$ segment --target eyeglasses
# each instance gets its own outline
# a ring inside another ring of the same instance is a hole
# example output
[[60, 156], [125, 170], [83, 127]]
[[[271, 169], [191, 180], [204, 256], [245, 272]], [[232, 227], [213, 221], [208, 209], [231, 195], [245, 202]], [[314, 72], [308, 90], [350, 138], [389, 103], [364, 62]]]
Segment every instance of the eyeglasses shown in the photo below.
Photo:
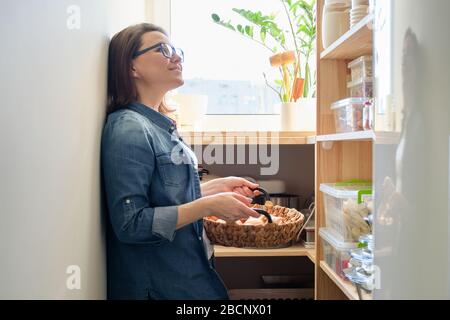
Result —
[[172, 59], [175, 54], [181, 59], [181, 62], [184, 62], [184, 54], [183, 50], [179, 48], [175, 48], [171, 45], [166, 43], [159, 43], [155, 45], [141, 50], [136, 52], [133, 56], [133, 59], [137, 58], [137, 57], [150, 51], [156, 49], [163, 54], [166, 58], [171, 59]]

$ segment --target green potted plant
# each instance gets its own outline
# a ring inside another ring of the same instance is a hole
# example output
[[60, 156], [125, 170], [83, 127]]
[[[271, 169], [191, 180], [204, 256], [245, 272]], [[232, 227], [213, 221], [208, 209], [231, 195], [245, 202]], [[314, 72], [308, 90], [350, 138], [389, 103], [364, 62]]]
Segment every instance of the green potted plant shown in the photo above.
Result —
[[230, 21], [225, 21], [216, 13], [212, 14], [212, 21], [264, 46], [268, 51], [270, 64], [279, 69], [280, 79], [273, 79], [273, 85], [269, 81], [265, 73], [263, 73], [266, 83], [279, 96], [282, 125], [282, 130], [315, 131], [315, 73], [310, 64], [315, 49], [316, 31], [316, 0], [279, 0], [282, 5], [282, 10], [290, 25], [286, 27], [281, 26], [277, 12], [267, 15], [259, 11], [254, 11], [243, 9], [233, 8], [233, 11], [245, 19], [249, 24], [234, 24]]

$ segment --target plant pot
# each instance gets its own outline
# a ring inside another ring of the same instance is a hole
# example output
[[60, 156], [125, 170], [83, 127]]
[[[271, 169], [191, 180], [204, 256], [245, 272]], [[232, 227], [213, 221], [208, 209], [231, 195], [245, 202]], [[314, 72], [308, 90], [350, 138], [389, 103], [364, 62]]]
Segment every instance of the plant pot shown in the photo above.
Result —
[[276, 106], [280, 109], [281, 131], [291, 131], [316, 132], [316, 99], [311, 99], [306, 98], [298, 100], [297, 102], [283, 103]]

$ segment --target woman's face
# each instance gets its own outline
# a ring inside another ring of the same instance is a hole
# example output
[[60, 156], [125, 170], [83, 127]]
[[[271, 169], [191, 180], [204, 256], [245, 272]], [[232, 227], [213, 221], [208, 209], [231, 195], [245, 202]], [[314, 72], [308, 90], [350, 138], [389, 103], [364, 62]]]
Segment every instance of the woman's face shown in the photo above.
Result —
[[[175, 54], [170, 58], [165, 57], [159, 48], [155, 48], [138, 56], [133, 60], [132, 67], [132, 72], [136, 82], [141, 82], [146, 86], [164, 91], [170, 91], [183, 85], [184, 81], [182, 75], [182, 62], [181, 57]], [[142, 37], [142, 44], [139, 51], [156, 45], [160, 43], [171, 44], [168, 38], [162, 33], [154, 31], [156, 32], [147, 32]]]

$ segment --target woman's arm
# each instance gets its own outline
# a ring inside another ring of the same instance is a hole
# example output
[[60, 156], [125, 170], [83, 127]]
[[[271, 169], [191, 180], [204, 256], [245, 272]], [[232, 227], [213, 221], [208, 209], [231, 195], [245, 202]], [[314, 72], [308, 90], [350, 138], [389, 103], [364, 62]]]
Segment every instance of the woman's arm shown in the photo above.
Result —
[[238, 193], [247, 197], [253, 197], [259, 195], [259, 191], [254, 191], [252, 190], [258, 188], [258, 184], [253, 183], [243, 178], [237, 177], [227, 177], [225, 178], [220, 178], [209, 181], [201, 184], [201, 188], [202, 196], [208, 196], [224, 192], [234, 192]]
[[144, 126], [135, 116], [125, 114], [106, 125], [104, 131], [102, 141], [102, 169], [109, 216], [113, 229], [118, 239], [123, 242], [133, 244], [158, 244], [165, 240], [173, 241], [178, 219], [178, 206], [152, 207], [147, 195], [155, 168], [155, 156]]

